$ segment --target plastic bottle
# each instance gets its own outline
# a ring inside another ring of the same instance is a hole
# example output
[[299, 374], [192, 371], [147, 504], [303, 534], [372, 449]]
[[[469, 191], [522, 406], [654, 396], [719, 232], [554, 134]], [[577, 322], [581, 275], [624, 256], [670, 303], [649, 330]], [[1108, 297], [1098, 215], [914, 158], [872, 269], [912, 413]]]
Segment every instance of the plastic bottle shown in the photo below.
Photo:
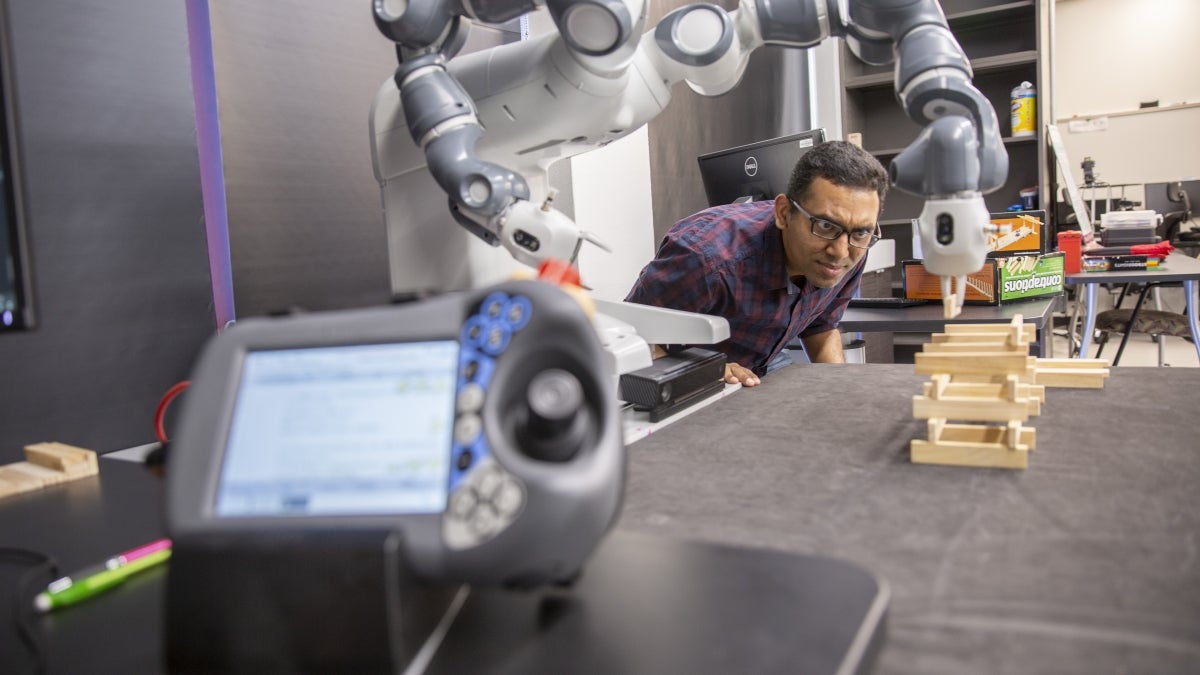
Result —
[[1011, 91], [1011, 125], [1013, 137], [1025, 137], [1034, 135], [1036, 131], [1036, 109], [1035, 88], [1030, 82], [1024, 81]]

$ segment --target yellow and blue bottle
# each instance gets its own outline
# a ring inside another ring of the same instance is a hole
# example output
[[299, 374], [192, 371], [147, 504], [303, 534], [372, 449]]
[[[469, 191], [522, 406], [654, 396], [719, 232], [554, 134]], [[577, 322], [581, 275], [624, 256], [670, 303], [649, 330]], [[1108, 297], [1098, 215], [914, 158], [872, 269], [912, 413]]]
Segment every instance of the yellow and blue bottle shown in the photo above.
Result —
[[1011, 93], [1011, 131], [1013, 137], [1027, 137], [1036, 134], [1036, 109], [1035, 88], [1029, 81], [1023, 81], [1019, 86], [1014, 88]]

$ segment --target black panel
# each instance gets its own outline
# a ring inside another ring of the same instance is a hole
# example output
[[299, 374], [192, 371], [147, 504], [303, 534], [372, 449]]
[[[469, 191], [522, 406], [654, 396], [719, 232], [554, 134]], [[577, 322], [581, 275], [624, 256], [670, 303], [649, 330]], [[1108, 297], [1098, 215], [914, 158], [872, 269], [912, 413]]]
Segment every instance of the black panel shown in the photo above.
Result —
[[0, 360], [4, 365], [4, 383], [0, 390], [0, 463], [22, 459], [22, 445], [52, 439], [104, 451], [153, 441], [153, 412], [159, 396], [185, 375], [200, 344], [214, 329], [195, 136], [184, 4], [152, 0], [129, 0], [119, 3], [45, 0], [10, 3], [8, 14], [15, 87], [12, 96], [20, 119], [30, 244], [36, 276], [39, 317], [37, 330], [0, 338]]
[[7, 331], [33, 328], [35, 321], [33, 294], [24, 211], [21, 168], [16, 116], [13, 109], [11, 67], [8, 24], [6, 18], [6, 5], [0, 2], [0, 334]]

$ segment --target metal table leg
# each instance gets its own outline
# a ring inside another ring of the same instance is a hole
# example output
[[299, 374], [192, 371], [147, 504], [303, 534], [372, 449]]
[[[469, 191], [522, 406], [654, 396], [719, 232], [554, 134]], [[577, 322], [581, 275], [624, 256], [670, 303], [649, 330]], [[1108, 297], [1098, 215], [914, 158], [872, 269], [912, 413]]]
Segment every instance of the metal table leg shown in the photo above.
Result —
[[1196, 280], [1192, 279], [1182, 281], [1185, 292], [1186, 302], [1186, 311], [1194, 348], [1196, 349], [1198, 358], [1200, 360], [1200, 326], [1198, 326], [1198, 321], [1196, 307]]
[[1083, 332], [1080, 339], [1080, 345], [1079, 358], [1087, 358], [1087, 352], [1093, 335], [1096, 315], [1096, 288], [1097, 284], [1084, 282], [1085, 302], [1085, 323]]

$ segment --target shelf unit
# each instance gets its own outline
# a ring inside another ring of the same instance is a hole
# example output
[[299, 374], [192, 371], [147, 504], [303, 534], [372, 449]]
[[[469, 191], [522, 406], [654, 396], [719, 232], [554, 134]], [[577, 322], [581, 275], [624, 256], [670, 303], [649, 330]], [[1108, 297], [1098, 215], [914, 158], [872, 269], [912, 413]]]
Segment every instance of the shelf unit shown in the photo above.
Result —
[[[940, 0], [947, 22], [971, 63], [974, 84], [993, 105], [1010, 162], [1007, 183], [984, 198], [990, 212], [1001, 212], [1019, 201], [1019, 190], [1037, 185], [1044, 208], [1050, 189], [1049, 163], [1042, 130], [1053, 115], [1050, 105], [1050, 0]], [[841, 48], [842, 98], [842, 128], [844, 133], [861, 133], [863, 146], [886, 165], [916, 137], [921, 127], [908, 119], [895, 97], [893, 65], [873, 66], [858, 61], [844, 44]], [[912, 257], [910, 222], [921, 212], [923, 200], [893, 188], [889, 192], [881, 219], [885, 237], [895, 239], [897, 260]], [[1010, 129], [1011, 90], [1025, 80], [1035, 84], [1037, 95], [1037, 135], [1013, 138]], [[893, 283], [899, 283], [897, 270]]]

